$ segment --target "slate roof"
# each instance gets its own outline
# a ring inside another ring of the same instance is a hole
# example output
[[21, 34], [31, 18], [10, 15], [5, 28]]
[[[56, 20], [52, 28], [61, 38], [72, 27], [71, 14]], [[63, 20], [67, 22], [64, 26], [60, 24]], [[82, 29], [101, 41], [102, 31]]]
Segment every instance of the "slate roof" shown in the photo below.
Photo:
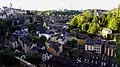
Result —
[[89, 36], [85, 34], [78, 34], [77, 37], [79, 39], [85, 39], [89, 38]]
[[40, 33], [45, 33], [46, 29], [44, 27], [40, 27], [39, 29]]
[[94, 41], [95, 42], [93, 39], [89, 38], [88, 40], [87, 38], [86, 45], [94, 45]]

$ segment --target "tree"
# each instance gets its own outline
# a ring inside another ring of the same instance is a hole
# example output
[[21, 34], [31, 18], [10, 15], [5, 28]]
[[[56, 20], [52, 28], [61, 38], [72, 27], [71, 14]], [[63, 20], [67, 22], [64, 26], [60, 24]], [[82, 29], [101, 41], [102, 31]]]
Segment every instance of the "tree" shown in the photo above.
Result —
[[101, 23], [102, 26], [106, 26], [107, 25], [107, 21], [106, 20], [107, 14], [103, 13], [105, 14], [102, 14]]
[[42, 58], [37, 54], [27, 53], [26, 56], [25, 60], [29, 62], [38, 66], [42, 60]]
[[82, 28], [81, 28], [83, 32], [86, 32], [87, 31], [89, 26], [88, 23], [83, 23], [82, 26]]
[[116, 17], [114, 17], [116, 16], [112, 17], [110, 21], [108, 23], [108, 28], [112, 30], [118, 30], [118, 22]]
[[77, 42], [77, 40], [73, 39], [71, 41], [67, 41], [67, 43], [66, 43], [68, 47], [69, 47], [73, 48]]
[[[4, 50], [0, 52], [0, 57], [1, 63], [0, 61], [1, 64], [10, 66], [16, 64], [20, 63], [19, 62], [15, 57], [14, 52], [10, 49], [4, 49]], [[12, 62], [11, 63], [11, 61], [12, 61]]]
[[7, 37], [8, 30], [9, 28], [8, 24], [6, 20], [0, 20], [0, 37], [6, 36]]
[[85, 15], [85, 21], [88, 22], [90, 21], [92, 17], [91, 12], [91, 10], [88, 10], [83, 13], [84, 17]]
[[98, 17], [98, 15], [97, 10], [95, 10], [93, 11], [94, 13], [93, 18], [91, 14], [92, 13], [92, 10], [87, 10], [83, 12], [83, 13], [76, 16], [70, 21], [72, 22], [70, 22], [72, 27], [71, 27], [70, 26], [70, 30], [74, 28], [71, 28], [73, 27], [76, 28], [78, 27], [81, 33], [82, 32], [87, 32], [89, 34], [94, 34], [98, 33], [98, 30], [100, 32], [104, 26], [105, 27], [106, 27], [110, 29], [114, 32], [119, 32], [120, 30], [120, 8], [115, 9], [117, 8], [110, 10], [104, 13], [103, 13], [101, 17]]
[[[117, 45], [116, 54], [116, 58], [118, 61], [119, 62], [120, 62], [120, 36], [117, 36], [116, 41], [117, 39]], [[120, 64], [119, 64], [119, 65], [120, 65]]]
[[99, 24], [97, 23], [91, 23], [88, 30], [87, 29], [88, 34], [94, 34], [98, 32], [100, 28]]
[[77, 18], [79, 19], [78, 24], [77, 28], [78, 26], [80, 29], [85, 20], [84, 18], [86, 17], [82, 15], [79, 15]]
[[71, 20], [70, 25], [70, 26], [75, 27], [77, 27], [78, 23], [77, 22], [77, 18], [75, 17]]
[[92, 21], [93, 23], [97, 23], [99, 18], [98, 19], [97, 12], [98, 11], [94, 10], [94, 17]]

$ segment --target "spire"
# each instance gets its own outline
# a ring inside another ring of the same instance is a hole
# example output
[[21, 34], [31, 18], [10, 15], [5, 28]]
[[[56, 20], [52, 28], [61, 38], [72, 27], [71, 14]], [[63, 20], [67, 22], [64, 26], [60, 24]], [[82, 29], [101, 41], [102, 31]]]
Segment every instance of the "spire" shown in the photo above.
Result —
[[47, 28], [47, 26], [46, 22], [44, 22], [43, 27]]
[[10, 8], [12, 8], [12, 3], [10, 3]]
[[10, 8], [12, 8], [12, 2], [11, 4], [12, 0], [10, 0]]
[[119, 3], [118, 8], [120, 8], [120, 4]]

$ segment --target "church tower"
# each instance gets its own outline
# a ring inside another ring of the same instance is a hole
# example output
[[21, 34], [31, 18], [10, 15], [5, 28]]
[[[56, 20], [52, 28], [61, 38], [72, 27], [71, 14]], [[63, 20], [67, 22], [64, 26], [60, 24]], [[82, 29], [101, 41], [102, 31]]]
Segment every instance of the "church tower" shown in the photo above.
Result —
[[10, 0], [10, 8], [12, 8], [12, 0]]

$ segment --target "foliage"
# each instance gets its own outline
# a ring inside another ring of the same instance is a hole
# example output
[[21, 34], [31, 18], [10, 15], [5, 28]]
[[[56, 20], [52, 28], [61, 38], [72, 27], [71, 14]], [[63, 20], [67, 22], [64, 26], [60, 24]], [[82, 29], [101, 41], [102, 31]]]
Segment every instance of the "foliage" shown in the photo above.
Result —
[[87, 10], [83, 12], [83, 13], [76, 16], [71, 20], [70, 25], [71, 28], [69, 29], [72, 30], [73, 28], [77, 28], [78, 27], [81, 33], [82, 32], [87, 32], [89, 34], [94, 34], [98, 33], [105, 27], [111, 29], [112, 31], [116, 31], [119, 32], [120, 30], [120, 8], [116, 8], [114, 9], [113, 9], [103, 13], [101, 16], [98, 15], [97, 10]]
[[68, 47], [72, 47], [73, 48], [77, 42], [77, 40], [73, 39], [71, 41], [67, 41], [67, 43], [66, 43]]
[[[14, 56], [13, 50], [12, 52], [10, 49], [6, 49], [0, 52], [0, 60], [2, 64], [7, 65], [12, 65], [20, 63], [19, 62]], [[11, 63], [11, 61], [12, 61], [12, 62]]]
[[94, 10], [94, 16], [92, 22], [93, 23], [97, 23], [99, 18], [98, 19], [97, 12], [98, 11]]
[[6, 20], [0, 20], [0, 36], [4, 36], [6, 34], [8, 29], [8, 25]]
[[77, 27], [78, 23], [77, 22], [77, 18], [75, 17], [71, 20], [70, 24], [71, 26], [76, 27]]
[[100, 28], [99, 24], [97, 23], [91, 23], [88, 30], [87, 29], [88, 34], [93, 34], [97, 33]]
[[109, 28], [112, 30], [118, 30], [118, 22], [116, 17], [112, 17], [108, 23], [109, 23], [108, 25], [108, 29]]
[[116, 58], [118, 61], [119, 63], [120, 61], [120, 36], [116, 36], [117, 38], [116, 37], [117, 43], [117, 47], [116, 54]]
[[27, 55], [26, 53], [26, 56], [25, 60], [33, 64], [37, 64], [37, 65], [42, 61], [39, 55], [37, 54], [32, 54], [28, 53]]
[[33, 32], [34, 31], [38, 29], [36, 28], [40, 25], [35, 24], [32, 24], [28, 25], [28, 30], [29, 32]]

